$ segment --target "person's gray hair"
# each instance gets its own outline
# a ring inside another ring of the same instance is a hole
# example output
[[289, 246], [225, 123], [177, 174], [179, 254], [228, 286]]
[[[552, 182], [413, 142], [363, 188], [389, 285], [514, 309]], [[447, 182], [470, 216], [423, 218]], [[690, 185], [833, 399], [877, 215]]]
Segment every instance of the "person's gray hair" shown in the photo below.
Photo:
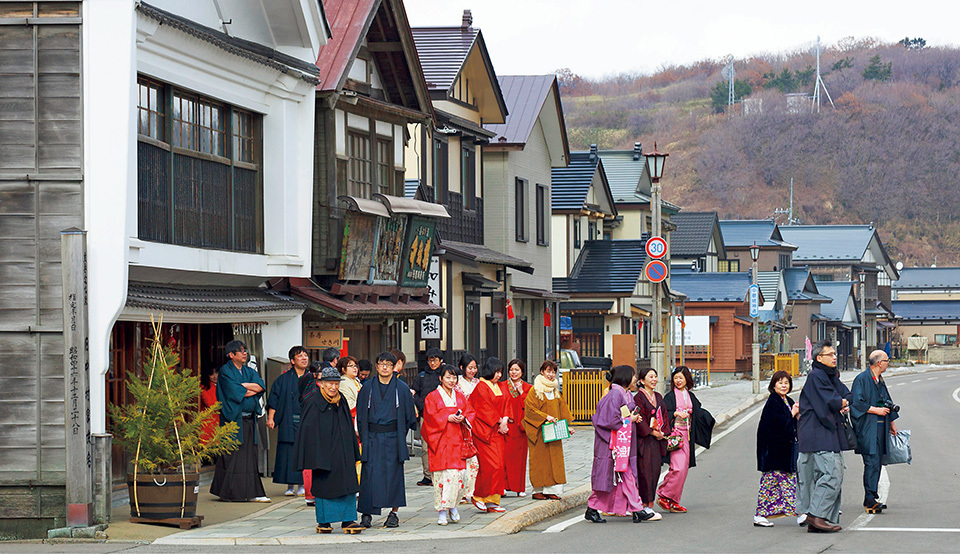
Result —
[[871, 352], [868, 358], [868, 363], [869, 361], [870, 366], [875, 366], [885, 359], [886, 353], [882, 350], [876, 350]]
[[826, 339], [815, 344], [812, 350], [812, 359], [815, 361], [825, 347], [834, 348], [834, 345], [832, 341], [828, 339]]

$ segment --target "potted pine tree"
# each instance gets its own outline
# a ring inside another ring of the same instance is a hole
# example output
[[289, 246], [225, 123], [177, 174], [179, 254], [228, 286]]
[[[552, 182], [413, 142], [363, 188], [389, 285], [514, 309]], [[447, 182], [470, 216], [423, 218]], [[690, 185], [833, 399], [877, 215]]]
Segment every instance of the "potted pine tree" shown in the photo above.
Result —
[[143, 365], [143, 377], [129, 371], [127, 379], [127, 390], [134, 401], [125, 405], [111, 405], [109, 411], [113, 423], [114, 441], [133, 457], [133, 472], [127, 474], [132, 522], [176, 524], [185, 529], [200, 525], [201, 517], [196, 514], [197, 498], [199, 491], [199, 464], [238, 449], [236, 422], [217, 427], [212, 437], [201, 441], [203, 422], [218, 413], [219, 403], [198, 412], [200, 387], [198, 378], [179, 368], [179, 357], [170, 347], [161, 344], [161, 324], [154, 324], [154, 332], [149, 355]]

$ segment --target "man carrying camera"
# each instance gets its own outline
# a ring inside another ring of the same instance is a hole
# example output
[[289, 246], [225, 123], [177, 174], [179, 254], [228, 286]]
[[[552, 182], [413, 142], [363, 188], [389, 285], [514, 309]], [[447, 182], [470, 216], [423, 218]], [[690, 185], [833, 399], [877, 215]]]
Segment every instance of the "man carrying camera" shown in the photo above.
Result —
[[857, 437], [858, 451], [862, 456], [864, 465], [863, 484], [865, 493], [864, 506], [866, 512], [874, 514], [880, 513], [888, 506], [878, 500], [878, 486], [881, 468], [881, 456], [886, 452], [888, 434], [896, 434], [897, 430], [893, 420], [898, 419], [900, 407], [893, 403], [882, 375], [888, 367], [889, 361], [888, 355], [882, 350], [875, 350], [868, 357], [870, 367], [855, 378], [852, 388], [853, 399], [850, 411]]

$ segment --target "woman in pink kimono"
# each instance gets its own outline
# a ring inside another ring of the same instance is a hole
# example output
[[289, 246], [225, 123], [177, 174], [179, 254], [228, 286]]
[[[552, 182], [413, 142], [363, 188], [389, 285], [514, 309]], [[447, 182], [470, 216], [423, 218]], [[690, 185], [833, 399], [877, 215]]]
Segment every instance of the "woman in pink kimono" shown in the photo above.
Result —
[[600, 512], [624, 516], [631, 514], [635, 523], [647, 519], [638, 493], [636, 476], [637, 460], [637, 439], [635, 435], [635, 425], [639, 418], [634, 412], [636, 405], [628, 391], [636, 387], [636, 376], [632, 366], [620, 365], [607, 372], [607, 379], [611, 384], [609, 390], [598, 403], [596, 411], [592, 419], [595, 431], [594, 454], [591, 478], [592, 492], [588, 500], [588, 506], [584, 518], [594, 523], [606, 523]]

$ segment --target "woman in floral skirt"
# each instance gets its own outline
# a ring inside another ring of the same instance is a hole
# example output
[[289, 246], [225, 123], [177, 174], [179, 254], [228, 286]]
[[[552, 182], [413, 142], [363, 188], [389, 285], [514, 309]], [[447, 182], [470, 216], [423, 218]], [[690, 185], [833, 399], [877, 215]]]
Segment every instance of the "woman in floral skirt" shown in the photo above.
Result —
[[786, 371], [778, 371], [772, 376], [768, 389], [770, 393], [762, 412], [757, 432], [757, 452], [758, 470], [762, 472], [756, 513], [754, 517], [754, 525], [760, 527], [770, 527], [774, 524], [767, 518], [796, 515], [797, 465], [798, 454], [797, 431], [798, 404], [788, 396], [792, 389], [792, 379]]
[[461, 521], [457, 506], [461, 499], [464, 486], [464, 471], [467, 466], [463, 457], [465, 437], [470, 437], [464, 431], [468, 416], [472, 416], [468, 402], [464, 395], [454, 389], [458, 377], [456, 368], [445, 363], [440, 369], [441, 386], [426, 396], [424, 403], [424, 414], [421, 434], [428, 447], [428, 457], [434, 492], [434, 504], [438, 514], [438, 525], [448, 525], [448, 520], [455, 523]]

